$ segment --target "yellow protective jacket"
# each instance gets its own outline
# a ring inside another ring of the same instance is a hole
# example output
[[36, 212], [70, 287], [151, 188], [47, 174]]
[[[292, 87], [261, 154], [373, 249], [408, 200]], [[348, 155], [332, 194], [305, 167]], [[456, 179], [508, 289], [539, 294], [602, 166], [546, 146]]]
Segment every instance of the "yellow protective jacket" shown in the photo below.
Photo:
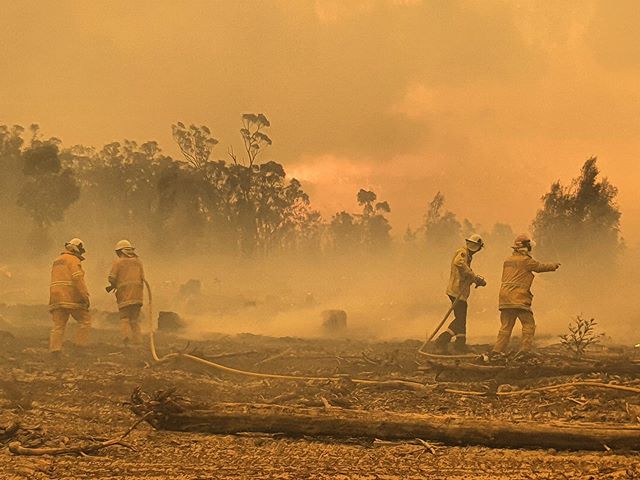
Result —
[[451, 270], [449, 282], [447, 289], [447, 295], [456, 298], [460, 295], [460, 300], [466, 301], [470, 294], [470, 287], [479, 277], [471, 270], [472, 254], [468, 249], [463, 247], [456, 251], [451, 263]]
[[143, 291], [144, 273], [142, 263], [138, 257], [133, 257], [120, 257], [114, 261], [108, 279], [109, 283], [116, 288], [116, 299], [119, 308], [131, 305], [143, 305]]
[[533, 295], [530, 290], [536, 273], [554, 271], [557, 269], [557, 264], [547, 264], [539, 262], [532, 258], [528, 253], [521, 251], [516, 251], [504, 261], [503, 268], [502, 282], [499, 296], [499, 310], [508, 309], [519, 309], [531, 311]]
[[63, 252], [54, 260], [51, 273], [49, 311], [60, 309], [77, 309], [88, 310], [89, 306], [89, 294], [84, 279], [84, 272], [81, 265], [81, 259], [69, 252]]

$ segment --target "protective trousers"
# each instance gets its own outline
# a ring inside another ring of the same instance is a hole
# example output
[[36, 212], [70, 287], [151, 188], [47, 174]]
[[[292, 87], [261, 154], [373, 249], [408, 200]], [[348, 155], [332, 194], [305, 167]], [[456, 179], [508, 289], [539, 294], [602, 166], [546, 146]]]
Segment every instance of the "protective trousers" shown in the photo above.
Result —
[[53, 326], [50, 336], [50, 352], [58, 352], [62, 350], [64, 335], [69, 316], [72, 316], [78, 324], [75, 337], [75, 344], [78, 346], [85, 346], [88, 344], [91, 327], [91, 319], [89, 311], [81, 309], [56, 309], [51, 311]]
[[468, 305], [466, 301], [460, 299], [456, 304], [454, 296], [448, 296], [454, 306], [453, 312], [454, 314], [454, 318], [449, 325], [446, 331], [439, 335], [435, 343], [440, 347], [444, 347], [450, 342], [453, 337], [457, 348], [466, 345], [466, 325]]
[[139, 304], [135, 305], [129, 305], [121, 307], [119, 310], [122, 328], [122, 337], [124, 343], [130, 343], [138, 345], [142, 343], [142, 338], [141, 327], [139, 318], [142, 305]]
[[532, 349], [535, 332], [535, 320], [532, 312], [524, 309], [503, 309], [501, 312], [501, 327], [499, 331], [496, 343], [492, 351], [504, 353], [509, 343], [516, 319], [519, 318], [522, 325], [522, 338], [520, 351], [529, 351]]

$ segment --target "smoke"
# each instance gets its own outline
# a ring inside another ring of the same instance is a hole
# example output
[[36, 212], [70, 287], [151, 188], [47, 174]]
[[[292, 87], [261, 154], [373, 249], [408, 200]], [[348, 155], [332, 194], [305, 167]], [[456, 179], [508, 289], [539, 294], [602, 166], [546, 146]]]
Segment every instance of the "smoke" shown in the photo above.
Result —
[[[187, 329], [181, 334], [200, 340], [208, 335], [246, 333], [261, 335], [318, 337], [326, 334], [321, 325], [321, 312], [330, 309], [344, 309], [348, 316], [347, 337], [385, 339], [422, 338], [436, 326], [451, 304], [445, 294], [452, 252], [435, 256], [420, 245], [396, 244], [391, 251], [376, 254], [330, 255], [313, 257], [287, 256], [249, 260], [231, 256], [210, 256], [168, 255], [140, 247], [139, 252], [153, 290], [155, 317], [159, 311], [175, 311], [187, 321]], [[558, 334], [565, 333], [569, 322], [578, 314], [598, 320], [598, 330], [613, 342], [634, 343], [640, 311], [631, 293], [640, 286], [635, 274], [640, 266], [636, 250], [625, 250], [619, 266], [598, 277], [592, 269], [585, 271], [578, 265], [565, 264], [557, 272], [537, 275], [533, 288], [537, 335], [540, 342], [554, 342]], [[488, 243], [486, 249], [474, 257], [472, 268], [487, 279], [488, 285], [484, 288], [473, 289], [469, 302], [468, 333], [470, 343], [492, 343], [499, 327], [497, 302], [502, 262], [511, 251], [506, 241], [501, 244]], [[0, 276], [0, 288], [5, 304], [45, 304], [48, 299], [50, 259], [46, 258], [7, 264], [12, 277]], [[115, 299], [105, 292], [106, 278], [113, 256], [111, 248], [100, 250], [88, 243], [87, 259], [84, 264], [93, 307], [98, 312], [116, 312]], [[180, 293], [180, 287], [192, 279], [200, 280], [201, 289], [197, 294], [185, 295]], [[8, 315], [6, 320], [14, 324], [37, 321], [45, 326], [49, 318], [12, 318]], [[105, 315], [96, 313], [97, 327], [115, 328], [99, 320]], [[538, 258], [542, 261], [556, 261], [556, 258]]]

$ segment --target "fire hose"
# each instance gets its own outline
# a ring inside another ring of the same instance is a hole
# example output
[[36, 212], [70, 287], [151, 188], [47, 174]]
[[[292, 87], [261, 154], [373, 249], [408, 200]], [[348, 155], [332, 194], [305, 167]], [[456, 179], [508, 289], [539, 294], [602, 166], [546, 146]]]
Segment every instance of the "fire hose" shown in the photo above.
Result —
[[[343, 381], [344, 377], [329, 377], [307, 376], [252, 372], [233, 368], [226, 366], [186, 353], [170, 353], [160, 357], [157, 352], [155, 341], [155, 330], [153, 316], [152, 292], [148, 282], [144, 279], [149, 301], [149, 334], [151, 355], [154, 361], [158, 363], [162, 363], [175, 358], [181, 358], [222, 371], [229, 373], [253, 377], [301, 381], [332, 381], [336, 382]], [[421, 383], [402, 380], [390, 380], [380, 381], [364, 379], [349, 379], [354, 383], [368, 385], [382, 385], [391, 386], [395, 385], [416, 390], [423, 390], [427, 387]]]
[[[155, 330], [153, 316], [152, 290], [146, 278], [144, 282], [148, 297], [149, 337], [151, 356], [156, 363], [163, 363], [176, 358], [186, 359], [195, 363], [233, 374], [252, 377], [300, 381], [314, 381], [335, 382], [344, 381], [344, 377], [305, 376], [254, 372], [233, 368], [190, 354], [173, 352], [160, 357], [157, 352], [155, 341]], [[640, 394], [640, 388], [614, 384], [580, 381], [513, 391], [504, 391], [492, 393], [497, 396], [510, 396], [579, 387], [577, 386], [617, 390]], [[437, 389], [437, 384], [430, 388], [419, 382], [403, 380], [380, 380], [358, 379], [348, 378], [354, 384], [391, 387], [395, 386], [423, 392], [430, 392]], [[447, 393], [471, 396], [489, 396], [490, 392], [460, 390], [448, 388], [438, 390]], [[427, 342], [417, 352], [422, 353], [422, 349]], [[446, 321], [447, 315], [441, 323], [442, 324]]]

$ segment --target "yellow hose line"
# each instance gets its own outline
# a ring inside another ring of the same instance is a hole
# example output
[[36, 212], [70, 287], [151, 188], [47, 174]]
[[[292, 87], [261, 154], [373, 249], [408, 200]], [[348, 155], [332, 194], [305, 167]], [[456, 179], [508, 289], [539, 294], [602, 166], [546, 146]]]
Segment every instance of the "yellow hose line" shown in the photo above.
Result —
[[[188, 354], [171, 354], [181, 358], [185, 358], [194, 362], [220, 370], [229, 373], [260, 378], [291, 380], [302, 381], [339, 381], [343, 379], [342, 377], [325, 377], [303, 376], [254, 372], [237, 369], [219, 364], [199, 357]], [[382, 381], [362, 379], [355, 379], [347, 378], [347, 380], [357, 384], [368, 385], [404, 386], [419, 391], [429, 389], [426, 386], [418, 382], [414, 382], [403, 380], [386, 380]]]
[[419, 354], [429, 358], [448, 360], [471, 359], [475, 359], [480, 357], [480, 354], [451, 354], [453, 355], [445, 354], [436, 354], [425, 352], [421, 348], [416, 352]]
[[[275, 374], [246, 371], [225, 366], [190, 354], [174, 353], [170, 353], [161, 357], [158, 356], [155, 342], [155, 330], [153, 318], [152, 299], [151, 289], [149, 283], [145, 280], [148, 297], [150, 350], [152, 357], [155, 362], [162, 363], [173, 358], [184, 358], [199, 364], [214, 368], [229, 373], [260, 378], [265, 378], [289, 380], [302, 381], [339, 381], [343, 379], [342, 377], [321, 377]], [[354, 379], [348, 378], [348, 380], [356, 384], [371, 385], [404, 386], [418, 391], [427, 389], [426, 386], [418, 382], [413, 382], [401, 380], [391, 380], [381, 381], [361, 379]]]
[[144, 281], [148, 297], [148, 307], [149, 327], [150, 349], [152, 357], [155, 361], [160, 361], [160, 358], [158, 357], [155, 345], [154, 334], [155, 330], [154, 325], [152, 304], [152, 292], [148, 282], [145, 278]]
[[[300, 381], [339, 381], [344, 377], [320, 377], [252, 372], [238, 369], [222, 365], [190, 354], [172, 353], [159, 357], [157, 353], [155, 342], [155, 331], [153, 319], [152, 295], [149, 283], [144, 280], [148, 296], [150, 351], [154, 362], [162, 363], [174, 358], [184, 358], [196, 363], [229, 373], [252, 377]], [[513, 396], [544, 391], [549, 391], [582, 386], [616, 390], [640, 394], [640, 388], [621, 385], [582, 381], [506, 392], [496, 392], [495, 396]], [[382, 381], [362, 379], [352, 379], [347, 377], [346, 380], [360, 385], [395, 386], [406, 387], [416, 391], [426, 391], [432, 389], [421, 383], [402, 380], [386, 380]], [[470, 396], [488, 396], [488, 392], [471, 391], [452, 389], [443, 389], [447, 393]]]

